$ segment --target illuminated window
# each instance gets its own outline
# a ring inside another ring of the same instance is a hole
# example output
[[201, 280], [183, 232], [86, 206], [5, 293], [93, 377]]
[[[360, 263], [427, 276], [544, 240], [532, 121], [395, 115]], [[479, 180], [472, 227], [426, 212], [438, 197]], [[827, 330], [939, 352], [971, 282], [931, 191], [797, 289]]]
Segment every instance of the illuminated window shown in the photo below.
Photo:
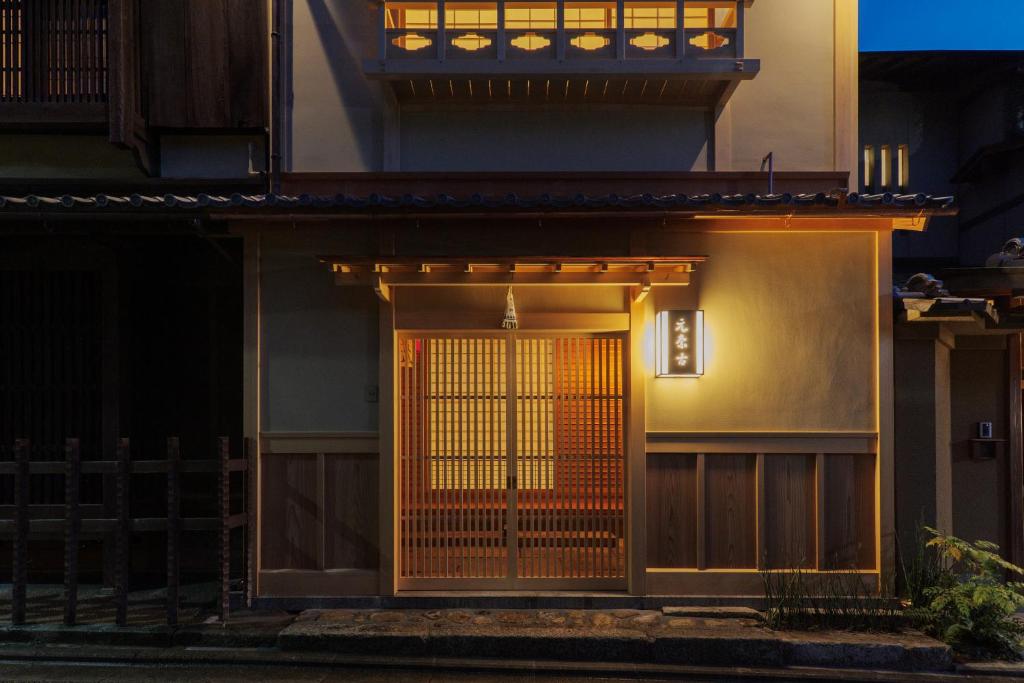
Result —
[[454, 3], [446, 5], [445, 16], [446, 29], [497, 29], [497, 7], [495, 2], [486, 3]]
[[891, 149], [889, 145], [882, 145], [880, 149], [880, 183], [882, 188], [887, 190], [890, 189], [892, 181], [891, 172], [892, 168]]
[[506, 4], [505, 19], [506, 28], [519, 30], [524, 29], [553, 30], [557, 28], [557, 10], [554, 2], [510, 2]]
[[674, 29], [676, 25], [676, 10], [675, 3], [667, 2], [636, 2], [625, 4], [624, 9], [623, 24], [626, 29]]
[[564, 13], [565, 29], [616, 29], [616, 3], [608, 2], [566, 2]]
[[390, 29], [412, 29], [429, 30], [438, 28], [438, 18], [436, 2], [410, 2], [392, 3], [388, 2], [386, 6], [385, 14], [386, 27]]
[[732, 2], [688, 2], [685, 9], [684, 24], [686, 28], [736, 28], [737, 24], [736, 3]]
[[875, 178], [876, 154], [874, 145], [865, 145], [863, 155], [863, 174], [865, 188], [869, 190], [874, 187]]
[[909, 186], [909, 168], [910, 164], [909, 155], [909, 147], [905, 144], [899, 144], [897, 154], [897, 180], [900, 191], [906, 190]]

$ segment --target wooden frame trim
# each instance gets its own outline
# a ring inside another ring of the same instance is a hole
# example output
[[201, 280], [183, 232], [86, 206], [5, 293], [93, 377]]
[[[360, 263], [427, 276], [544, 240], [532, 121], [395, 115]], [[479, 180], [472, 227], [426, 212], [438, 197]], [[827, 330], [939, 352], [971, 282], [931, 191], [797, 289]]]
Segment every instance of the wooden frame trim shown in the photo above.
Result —
[[377, 432], [264, 432], [260, 433], [261, 451], [264, 455], [289, 454], [375, 454], [380, 452], [380, 440]]
[[[712, 595], [755, 596], [763, 599], [764, 592], [763, 579], [760, 570], [710, 569], [705, 570], [687, 569], [647, 569], [646, 576], [647, 594], [651, 596], [666, 595], [682, 595], [705, 596]], [[879, 582], [879, 572], [871, 570], [832, 572], [821, 572], [805, 569], [803, 573], [812, 586], [817, 577], [852, 576], [861, 577], [867, 589], [873, 592], [878, 590]]]
[[[549, 313], [539, 312], [521, 315], [519, 319], [519, 330], [582, 332], [622, 332], [630, 329], [629, 313]], [[500, 314], [483, 312], [405, 311], [398, 310], [395, 315], [395, 330], [407, 331], [478, 330], [496, 331], [501, 321]]]
[[849, 185], [854, 192], [860, 187], [858, 112], [859, 102], [858, 4], [858, 0], [834, 0], [834, 91], [833, 95], [834, 117], [834, 146], [833, 161], [835, 170], [848, 171], [850, 175]]
[[397, 373], [396, 334], [394, 323], [396, 291], [390, 303], [379, 299], [379, 468], [379, 546], [380, 550], [379, 567], [379, 592], [383, 595], [393, 595], [397, 592], [396, 571], [399, 537], [397, 528], [398, 482], [398, 469], [395, 464], [395, 439], [398, 417], [395, 404]]
[[1022, 337], [1019, 332], [1008, 336], [1008, 366], [1009, 370], [1008, 389], [1009, 482], [1010, 540], [1009, 547], [1011, 561], [1019, 565], [1024, 561], [1024, 459], [1024, 426], [1022, 422]]
[[248, 542], [247, 601], [250, 606], [254, 597], [260, 594], [260, 558], [262, 551], [261, 523], [262, 503], [262, 485], [260, 429], [262, 425], [261, 395], [262, 391], [261, 370], [264, 362], [261, 341], [261, 233], [257, 231], [246, 231], [243, 236], [243, 313], [244, 317], [243, 328], [244, 343], [243, 350], [243, 434], [248, 443], [248, 465], [250, 489], [247, 493], [249, 522], [247, 526]]
[[815, 453], [822, 452], [840, 454], [877, 453], [878, 435], [871, 432], [832, 433], [828, 432], [799, 432], [791, 433], [777, 432], [749, 433], [739, 432], [731, 434], [715, 432], [702, 433], [694, 432], [688, 433], [648, 432], [646, 452], [659, 454], [686, 453], [758, 453], [762, 454], [785, 453]]
[[626, 470], [626, 492], [625, 507], [627, 536], [626, 543], [627, 587], [630, 594], [641, 595], [646, 593], [646, 565], [647, 553], [646, 524], [646, 474], [647, 470], [646, 417], [646, 384], [647, 374], [644, 359], [644, 339], [649, 298], [636, 301], [629, 297], [629, 328], [628, 345], [629, 355], [623, 369], [628, 395], [625, 442]]
[[354, 569], [298, 570], [281, 569], [260, 571], [261, 598], [296, 597], [330, 597], [360, 595], [378, 595], [380, 582], [379, 572], [375, 570]]
[[893, 337], [892, 258], [892, 237], [888, 234], [875, 234], [877, 274], [876, 299], [876, 337], [877, 361], [876, 397], [878, 444], [876, 463], [876, 567], [880, 568], [882, 585], [894, 584], [896, 567], [895, 548], [895, 487], [894, 422], [895, 416], [894, 393]]

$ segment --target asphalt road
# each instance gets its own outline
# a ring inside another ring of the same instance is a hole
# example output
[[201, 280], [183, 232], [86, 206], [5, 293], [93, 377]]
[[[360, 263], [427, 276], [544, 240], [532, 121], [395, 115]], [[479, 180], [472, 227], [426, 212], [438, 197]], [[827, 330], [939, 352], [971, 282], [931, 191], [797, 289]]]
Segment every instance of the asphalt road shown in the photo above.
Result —
[[[506, 674], [471, 672], [451, 672], [342, 668], [326, 669], [322, 668], [224, 665], [127, 665], [68, 662], [0, 661], [0, 680], [15, 682], [80, 682], [97, 683], [132, 682], [203, 682], [230, 683], [243, 681], [250, 683], [262, 682], [331, 683], [522, 683], [526, 681], [541, 683], [629, 683], [642, 680], [648, 683], [669, 683], [668, 679], [579, 676], [567, 676], [538, 673]], [[699, 681], [711, 683], [708, 679], [687, 678], [671, 680]], [[716, 676], [713, 683], [730, 683]], [[742, 683], [751, 683], [748, 678]]]

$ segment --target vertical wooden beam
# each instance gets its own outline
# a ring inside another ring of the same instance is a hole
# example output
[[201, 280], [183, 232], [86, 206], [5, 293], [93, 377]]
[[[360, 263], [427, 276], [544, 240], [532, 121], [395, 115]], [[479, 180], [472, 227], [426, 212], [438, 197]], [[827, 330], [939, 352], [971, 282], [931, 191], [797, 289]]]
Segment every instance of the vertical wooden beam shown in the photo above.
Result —
[[707, 509], [706, 492], [707, 488], [706, 479], [706, 455], [698, 452], [696, 466], [696, 517], [697, 569], [702, 570], [707, 569]]
[[12, 609], [11, 618], [13, 626], [25, 624], [26, 616], [27, 588], [27, 564], [28, 544], [30, 527], [28, 510], [30, 473], [29, 474], [30, 442], [26, 439], [18, 439], [15, 443], [15, 461], [16, 465], [14, 497], [15, 507], [15, 529], [13, 553], [12, 582]]
[[743, 60], [745, 53], [745, 2], [742, 0], [737, 0], [735, 9], [737, 26], [736, 33], [736, 57]]
[[506, 46], [507, 48], [506, 34], [505, 0], [497, 0], [497, 58], [499, 62], [503, 62], [506, 57]]
[[626, 369], [627, 394], [626, 457], [628, 489], [626, 499], [628, 584], [631, 594], [642, 595], [645, 591], [647, 547], [646, 530], [646, 475], [647, 465], [646, 442], [646, 390], [647, 370], [644, 360], [644, 344], [647, 313], [647, 306], [651, 303], [649, 299], [637, 303], [628, 298], [630, 315], [629, 360]]
[[[939, 339], [933, 341], [933, 353], [935, 420], [934, 470], [935, 474], [935, 498], [934, 502], [935, 516], [934, 523], [936, 528], [947, 534], [953, 534], [953, 486], [952, 461], [951, 392], [950, 363], [951, 343], [955, 343], [955, 337], [939, 335]], [[914, 539], [906, 539], [909, 543]]]
[[78, 593], [78, 563], [81, 520], [79, 503], [80, 497], [80, 444], [77, 438], [68, 438], [65, 445], [65, 530], [64, 575], [64, 617], [63, 622], [65, 626], [72, 626], [76, 624]]
[[246, 598], [249, 605], [259, 593], [258, 578], [259, 574], [261, 541], [260, 520], [261, 510], [260, 499], [262, 475], [260, 453], [262, 374], [261, 309], [261, 233], [256, 229], [243, 234], [243, 299], [244, 321], [243, 374], [243, 431], [246, 456], [248, 460], [246, 477], [248, 488], [246, 513], [247, 517]]
[[231, 558], [230, 539], [231, 535], [230, 520], [231, 515], [230, 494], [230, 442], [229, 437], [218, 437], [218, 451], [220, 466], [218, 494], [221, 520], [219, 557], [220, 563], [220, 617], [222, 625], [228, 621], [230, 613], [230, 588]]
[[387, 59], [387, 10], [385, 0], [378, 0], [378, 58], [383, 61]]
[[675, 53], [676, 59], [681, 60], [685, 58], [686, 54], [685, 25], [685, 10], [686, 0], [676, 0], [676, 32], [675, 41], [676, 39]]
[[825, 453], [817, 453], [815, 457], [815, 569], [821, 571], [826, 568], [825, 547], [825, 519], [824, 515], [825, 507], [824, 493], [825, 489]]
[[891, 585], [895, 575], [895, 513], [894, 414], [893, 324], [892, 275], [892, 234], [886, 231], [875, 233], [878, 280], [876, 292], [877, 302], [877, 335], [878, 361], [876, 391], [878, 439], [876, 466], [876, 566], [880, 572], [880, 586]]
[[395, 507], [397, 503], [398, 469], [395, 465], [396, 451], [396, 436], [395, 385], [397, 360], [395, 350], [394, 307], [400, 291], [396, 287], [392, 292], [392, 299], [390, 303], [378, 300], [379, 324], [379, 459], [380, 474], [379, 481], [380, 556], [379, 577], [381, 595], [393, 595], [397, 589], [395, 566], [398, 548], [397, 519]]
[[757, 569], [763, 569], [766, 564], [766, 510], [765, 487], [765, 453], [757, 453], [756, 458], [756, 483], [755, 488], [756, 510], [756, 520], [755, 524], [756, 534], [756, 565]]
[[117, 451], [117, 473], [116, 478], [117, 520], [118, 524], [117, 535], [115, 594], [115, 621], [118, 626], [127, 626], [128, 595], [130, 590], [131, 544], [132, 524], [130, 510], [130, 483], [131, 479], [130, 458], [130, 442], [126, 437], [119, 440]]
[[1009, 428], [1008, 432], [1010, 495], [1010, 557], [1012, 562], [1019, 565], [1024, 561], [1024, 460], [1024, 434], [1022, 434], [1022, 338], [1020, 333], [1010, 334], [1008, 340], [1009, 367], [1008, 390]]
[[625, 59], [626, 46], [625, 33], [624, 0], [617, 0], [616, 5], [617, 20], [616, 23], [616, 58], [621, 61]]
[[169, 437], [167, 441], [167, 515], [166, 519], [167, 539], [166, 558], [167, 562], [166, 617], [168, 626], [176, 626], [178, 621], [180, 569], [180, 445], [178, 437]]
[[565, 8], [564, 7], [564, 0], [557, 0], [556, 7], [556, 59], [560, 62], [565, 60], [566, 54]]
[[446, 33], [445, 0], [438, 0], [437, 15], [437, 59], [442, 62], [445, 61], [446, 55], [447, 40]]

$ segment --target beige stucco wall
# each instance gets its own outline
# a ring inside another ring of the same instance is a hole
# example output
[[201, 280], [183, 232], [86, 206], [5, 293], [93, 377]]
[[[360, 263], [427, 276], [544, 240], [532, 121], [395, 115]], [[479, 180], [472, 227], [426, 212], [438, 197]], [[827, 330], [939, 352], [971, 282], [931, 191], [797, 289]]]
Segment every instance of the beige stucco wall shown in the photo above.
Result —
[[834, 163], [834, 0], [771, 0], [756, 2], [748, 9], [745, 36], [747, 57], [761, 59], [761, 71], [755, 79], [740, 85], [729, 104], [728, 125], [718, 129], [719, 136], [729, 136], [729, 140], [719, 145], [722, 153], [732, 157], [720, 159], [719, 169], [757, 170], [763, 157], [769, 152], [775, 152], [775, 169], [780, 170], [832, 170]]
[[710, 258], [698, 268], [695, 284], [688, 288], [656, 289], [649, 302], [649, 320], [657, 308], [702, 308], [706, 317], [706, 375], [698, 379], [653, 378], [653, 341], [645, 340], [647, 360], [647, 423], [649, 431], [870, 431], [875, 429], [875, 233], [799, 233], [779, 234], [720, 233], [677, 237], [675, 244], [682, 253], [707, 254]]

